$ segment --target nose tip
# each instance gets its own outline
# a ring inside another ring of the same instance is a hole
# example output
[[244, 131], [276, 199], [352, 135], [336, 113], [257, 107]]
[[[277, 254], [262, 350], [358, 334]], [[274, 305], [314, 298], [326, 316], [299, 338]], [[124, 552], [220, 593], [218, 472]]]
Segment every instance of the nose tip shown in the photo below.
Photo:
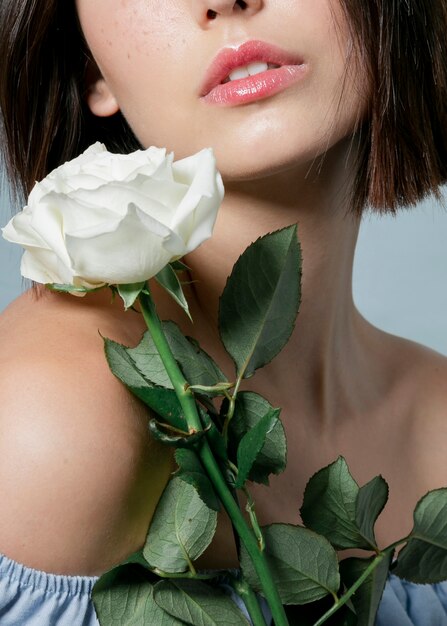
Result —
[[210, 19], [215, 19], [219, 15], [228, 15], [237, 9], [242, 10], [247, 10], [247, 2], [244, 0], [240, 0], [229, 2], [217, 0], [208, 4], [213, 6], [207, 10], [207, 17]]
[[196, 0], [193, 2], [194, 6], [194, 13], [197, 20], [201, 25], [205, 25], [214, 20], [220, 17], [227, 17], [235, 13], [246, 12], [247, 15], [252, 14], [258, 11], [262, 4], [262, 0]]

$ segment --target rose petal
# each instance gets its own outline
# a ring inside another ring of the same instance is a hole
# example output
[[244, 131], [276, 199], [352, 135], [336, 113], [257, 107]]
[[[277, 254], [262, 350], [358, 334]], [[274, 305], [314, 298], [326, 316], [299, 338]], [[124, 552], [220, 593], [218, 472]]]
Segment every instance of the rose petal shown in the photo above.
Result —
[[90, 237], [67, 235], [66, 240], [67, 249], [77, 276], [91, 283], [102, 282], [113, 284], [124, 284], [134, 282], [140, 282], [148, 279], [160, 271], [171, 260], [171, 254], [163, 246], [164, 241], [176, 236], [168, 228], [142, 212], [136, 206], [131, 204], [125, 217], [117, 222], [115, 230]]
[[25, 207], [25, 209], [12, 218], [4, 228], [2, 228], [2, 234], [5, 239], [13, 243], [18, 243], [24, 247], [26, 246], [44, 248], [49, 248], [49, 247], [38, 233], [31, 227], [31, 221], [32, 213], [28, 207]]
[[218, 209], [222, 201], [224, 194], [222, 179], [216, 169], [214, 156], [210, 149], [205, 149], [197, 154], [177, 162], [173, 167], [176, 180], [186, 181], [190, 184], [188, 190], [177, 210], [171, 228], [180, 235], [185, 243], [185, 254], [190, 252], [211, 236], [217, 215]]
[[69, 270], [52, 251], [44, 249], [34, 248], [26, 249], [22, 257], [21, 264], [21, 273], [24, 277], [39, 283], [49, 283], [72, 284], [73, 274]]
[[63, 232], [63, 221], [62, 216], [58, 208], [50, 205], [49, 206], [42, 202], [30, 212], [30, 226], [44, 243], [46, 247], [51, 249], [66, 267], [70, 269], [70, 259], [66, 250]]

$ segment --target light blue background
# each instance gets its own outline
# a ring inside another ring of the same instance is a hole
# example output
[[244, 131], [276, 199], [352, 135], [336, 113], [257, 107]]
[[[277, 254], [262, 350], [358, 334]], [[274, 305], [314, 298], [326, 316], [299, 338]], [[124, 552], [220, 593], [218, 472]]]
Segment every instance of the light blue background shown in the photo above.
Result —
[[413, 210], [402, 211], [395, 217], [366, 216], [362, 224], [355, 259], [353, 283], [354, 298], [359, 309], [367, 319], [377, 326], [391, 333], [415, 340], [447, 355], [447, 193], [441, 204], [430, 199]]
[[[375, 325], [389, 332], [418, 341], [447, 355], [447, 210], [433, 200], [428, 200], [412, 211], [400, 211], [397, 217], [368, 215], [363, 220], [355, 259], [353, 287], [355, 301], [362, 314]], [[0, 311], [24, 288], [19, 269], [21, 252], [19, 248], [0, 239]], [[0, 221], [3, 226], [12, 214], [4, 185], [0, 207]]]

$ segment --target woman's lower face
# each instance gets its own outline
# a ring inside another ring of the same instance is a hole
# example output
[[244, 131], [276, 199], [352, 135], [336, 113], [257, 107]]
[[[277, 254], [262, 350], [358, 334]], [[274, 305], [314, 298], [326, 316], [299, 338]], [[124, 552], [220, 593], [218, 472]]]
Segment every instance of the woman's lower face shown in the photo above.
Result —
[[227, 180], [254, 178], [311, 161], [353, 130], [364, 109], [368, 90], [364, 84], [364, 73], [347, 64], [351, 43], [348, 25], [340, 6], [333, 0], [250, 0], [243, 3], [224, 0], [167, 0], [161, 3], [154, 0], [76, 0], [81, 26], [101, 76], [89, 89], [88, 102], [93, 113], [102, 116], [111, 115], [120, 109], [143, 146], [165, 146], [180, 158], [209, 146], [215, 150], [219, 168]]

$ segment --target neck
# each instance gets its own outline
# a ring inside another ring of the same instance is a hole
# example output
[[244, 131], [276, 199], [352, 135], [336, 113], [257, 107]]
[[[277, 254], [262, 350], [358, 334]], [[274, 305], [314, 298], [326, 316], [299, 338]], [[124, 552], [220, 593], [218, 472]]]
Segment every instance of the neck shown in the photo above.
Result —
[[303, 258], [302, 303], [296, 327], [288, 344], [280, 355], [256, 374], [250, 385], [280, 406], [284, 406], [284, 398], [291, 407], [298, 403], [303, 412], [326, 424], [340, 414], [346, 415], [356, 411], [356, 405], [364, 404], [365, 398], [356, 398], [357, 383], [366, 375], [363, 356], [366, 351], [364, 337], [366, 326], [353, 305], [351, 280], [353, 259], [359, 224], [358, 218], [350, 214], [347, 204], [346, 181], [340, 173], [339, 160], [334, 166], [328, 157], [319, 176], [300, 177], [296, 172], [279, 173], [260, 180], [226, 184], [226, 194], [213, 237], [189, 256], [186, 262], [190, 266], [194, 281], [192, 310], [195, 324], [192, 331], [221, 363], [222, 351], [218, 348], [217, 329], [218, 300], [233, 265], [243, 250], [261, 235], [297, 222]]

